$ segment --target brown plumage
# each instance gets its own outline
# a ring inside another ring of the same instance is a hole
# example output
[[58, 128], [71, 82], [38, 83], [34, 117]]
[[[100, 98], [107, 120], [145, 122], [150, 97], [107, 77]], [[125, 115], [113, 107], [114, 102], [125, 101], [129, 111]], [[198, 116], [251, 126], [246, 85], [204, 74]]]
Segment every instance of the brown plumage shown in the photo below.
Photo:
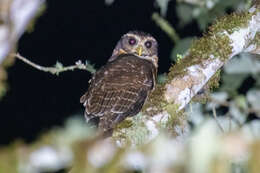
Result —
[[[127, 117], [136, 115], [141, 109], [147, 97], [152, 89], [154, 88], [157, 71], [157, 43], [155, 39], [147, 34], [138, 32], [130, 32], [122, 37], [114, 50], [109, 62], [98, 71], [96, 73], [91, 80], [88, 91], [81, 97], [80, 102], [84, 104], [85, 108], [85, 116], [87, 120], [94, 118], [98, 118], [99, 120], [98, 128], [103, 131], [111, 130], [119, 123]], [[148, 46], [147, 40], [153, 44]], [[136, 40], [131, 42], [131, 39]]]

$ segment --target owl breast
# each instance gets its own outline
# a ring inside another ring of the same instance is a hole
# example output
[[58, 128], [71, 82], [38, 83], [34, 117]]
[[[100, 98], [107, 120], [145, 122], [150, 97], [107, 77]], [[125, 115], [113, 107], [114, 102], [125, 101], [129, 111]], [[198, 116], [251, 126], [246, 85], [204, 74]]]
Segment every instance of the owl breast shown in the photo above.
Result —
[[84, 105], [86, 107], [85, 112], [85, 117], [89, 119], [97, 117], [99, 118], [99, 123], [98, 127], [105, 131], [112, 128], [127, 117], [136, 115], [141, 109], [150, 91], [154, 88], [156, 75], [156, 69], [152, 63], [148, 61], [129, 54], [125, 54], [118, 57], [101, 68], [94, 76], [91, 80], [90, 86], [86, 94], [81, 97], [81, 101]]

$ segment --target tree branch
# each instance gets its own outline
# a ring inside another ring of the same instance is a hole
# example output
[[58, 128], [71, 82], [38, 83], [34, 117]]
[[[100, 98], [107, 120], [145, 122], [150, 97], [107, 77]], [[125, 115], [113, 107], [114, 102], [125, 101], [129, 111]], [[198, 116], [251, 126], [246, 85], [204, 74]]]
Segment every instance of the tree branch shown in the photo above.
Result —
[[[168, 80], [164, 85], [158, 86], [154, 92], [151, 95], [145, 106], [145, 112], [160, 110], [156, 114], [152, 113], [151, 116], [146, 116], [146, 119], [142, 122], [146, 125], [144, 127], [147, 131], [148, 139], [151, 140], [159, 134], [161, 123], [166, 124], [171, 120], [173, 116], [179, 118], [178, 114], [204, 86], [208, 84], [209, 80], [215, 75], [224, 64], [235, 56], [243, 52], [250, 52], [256, 49], [257, 44], [253, 41], [260, 30], [260, 11], [253, 6], [248, 12], [240, 13], [241, 14], [235, 13], [218, 20], [214, 25], [209, 28], [209, 33], [198, 40], [194, 41], [188, 52], [179, 63], [173, 66], [168, 74]], [[177, 136], [185, 134], [187, 127], [181, 125], [174, 127], [174, 132]]]
[[1, 10], [0, 19], [0, 65], [4, 59], [11, 51], [14, 48], [17, 41], [26, 29], [31, 19], [35, 17], [39, 8], [44, 2], [44, 0], [2, 0], [4, 1], [0, 1], [0, 12]]
[[[183, 109], [186, 105], [191, 99], [208, 81], [225, 63], [236, 55], [243, 52], [249, 52], [256, 49], [256, 44], [247, 44], [255, 38], [256, 32], [260, 30], [260, 13], [258, 12], [252, 16], [248, 22], [248, 26], [244, 27], [236, 28], [234, 32], [229, 34], [227, 30], [223, 30], [208, 37], [216, 37], [215, 42], [222, 42], [223, 37], [227, 37], [229, 45], [220, 45], [216, 47], [216, 51], [224, 53], [226, 48], [231, 47], [231, 52], [225, 57], [216, 56], [214, 52], [208, 52], [208, 50], [199, 50], [206, 58], [201, 60], [198, 64], [196, 64], [187, 67], [185, 74], [181, 74], [174, 77], [165, 87], [166, 90], [164, 94], [166, 100], [170, 103], [179, 104], [179, 110]], [[184, 58], [194, 57], [191, 52]], [[217, 37], [217, 35], [221, 35], [221, 37]], [[196, 55], [196, 52], [193, 53]]]
[[75, 63], [75, 65], [67, 66], [65, 67], [60, 63], [58, 61], [54, 67], [44, 67], [34, 63], [22, 56], [18, 53], [16, 54], [11, 54], [15, 57], [19, 59], [29, 65], [41, 71], [48, 72], [57, 75], [59, 75], [59, 73], [67, 71], [72, 71], [76, 69], [89, 71], [89, 72], [93, 74], [96, 71], [94, 67], [86, 61], [86, 64], [83, 64], [80, 60]]
[[[250, 52], [256, 49], [256, 44], [251, 40], [254, 40], [256, 35], [260, 30], [260, 12], [255, 9], [257, 8], [253, 7], [249, 10], [251, 13], [246, 13], [239, 16], [228, 16], [218, 22], [210, 28], [211, 30], [209, 35], [205, 36], [198, 41], [193, 44], [215, 44], [213, 48], [207, 45], [195, 45], [190, 49], [188, 54], [184, 57], [182, 65], [186, 65], [185, 59], [187, 58], [191, 61], [196, 59], [194, 64], [187, 64], [187, 67], [183, 73], [179, 73], [175, 71], [170, 75], [176, 74], [165, 86], [164, 99], [169, 103], [173, 103], [179, 105], [179, 110], [183, 109], [198, 92], [206, 85], [209, 80], [225, 63], [236, 55], [245, 52]], [[238, 25], [230, 32], [230, 28], [227, 27], [228, 23], [230, 19], [235, 20], [239, 20], [243, 17], [247, 18], [248, 17], [243, 15], [248, 15], [249, 17], [245, 24], [243, 21], [237, 21]], [[219, 26], [223, 26], [225, 28], [220, 28]], [[191, 50], [197, 48], [199, 50]], [[202, 56], [204, 57], [198, 57], [198, 55]], [[210, 50], [206, 49], [209, 48]]]

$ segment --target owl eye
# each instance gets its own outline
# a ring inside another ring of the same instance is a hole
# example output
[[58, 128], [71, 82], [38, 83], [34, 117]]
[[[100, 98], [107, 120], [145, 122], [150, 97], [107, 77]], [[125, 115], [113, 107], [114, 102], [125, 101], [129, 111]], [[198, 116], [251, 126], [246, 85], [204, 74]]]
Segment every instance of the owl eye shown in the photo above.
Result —
[[145, 47], [149, 49], [150, 48], [152, 47], [152, 42], [150, 41], [146, 41], [145, 43]]
[[135, 45], [136, 43], [136, 39], [134, 38], [130, 38], [128, 41], [129, 44], [131, 45]]

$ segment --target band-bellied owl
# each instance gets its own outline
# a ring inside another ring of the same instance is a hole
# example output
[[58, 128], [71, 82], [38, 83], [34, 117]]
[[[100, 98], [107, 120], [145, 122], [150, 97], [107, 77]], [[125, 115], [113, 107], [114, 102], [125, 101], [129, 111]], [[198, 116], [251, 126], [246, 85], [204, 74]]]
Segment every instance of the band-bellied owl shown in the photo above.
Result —
[[155, 86], [157, 74], [158, 60], [158, 51], [157, 49], [158, 45], [156, 40], [150, 35], [146, 33], [137, 31], [131, 31], [121, 37], [113, 51], [113, 53], [106, 65], [96, 72], [90, 81], [90, 85], [87, 92], [81, 97], [80, 102], [84, 104], [85, 108], [85, 116], [87, 121], [93, 118], [98, 118], [99, 120], [98, 128], [105, 132], [113, 129], [116, 125], [127, 117], [136, 115], [141, 109], [146, 99], [150, 92]]

